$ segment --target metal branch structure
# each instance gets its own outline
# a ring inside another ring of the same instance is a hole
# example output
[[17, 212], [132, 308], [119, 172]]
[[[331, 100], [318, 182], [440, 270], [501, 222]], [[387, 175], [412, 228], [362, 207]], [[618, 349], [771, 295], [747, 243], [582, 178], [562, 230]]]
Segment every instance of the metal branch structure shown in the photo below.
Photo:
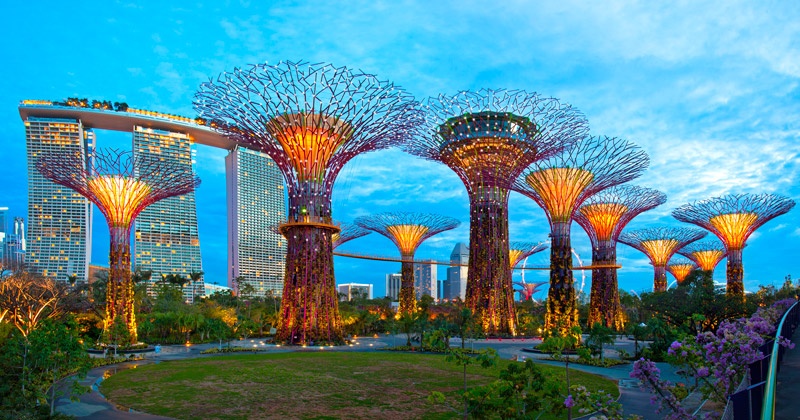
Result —
[[403, 89], [372, 75], [326, 64], [311, 64], [303, 62], [281, 62], [276, 65], [260, 64], [224, 73], [201, 86], [195, 97], [195, 109], [216, 129], [242, 146], [265, 153], [271, 157], [285, 178], [289, 197], [288, 220], [279, 228], [287, 240], [287, 259], [283, 295], [276, 338], [278, 342], [301, 344], [313, 341], [317, 343], [343, 343], [344, 339], [333, 271], [332, 236], [341, 229], [332, 223], [331, 196], [335, 180], [342, 167], [357, 155], [402, 143], [416, 130], [423, 117], [418, 105]]
[[717, 265], [726, 255], [726, 250], [724, 245], [720, 242], [715, 240], [710, 241], [694, 242], [680, 249], [678, 253], [690, 259], [698, 266], [700, 270], [709, 272], [713, 275], [713, 271]]
[[483, 89], [476, 92], [463, 91], [451, 96], [442, 95], [430, 98], [423, 104], [426, 111], [426, 124], [422, 133], [404, 146], [405, 151], [426, 159], [443, 163], [453, 170], [466, 186], [470, 203], [470, 240], [468, 276], [465, 304], [473, 311], [485, 333], [500, 335], [515, 335], [517, 330], [509, 252], [508, 217], [508, 197], [511, 186], [518, 175], [533, 162], [559, 153], [587, 134], [588, 124], [584, 116], [577, 110], [552, 98], [544, 98], [533, 92]]
[[686, 258], [680, 257], [673, 257], [670, 261], [666, 268], [667, 271], [674, 276], [680, 286], [683, 283], [691, 272], [698, 267], [694, 262]]
[[523, 260], [528, 257], [544, 250], [549, 246], [547, 242], [534, 243], [528, 242], [515, 242], [510, 242], [509, 249], [509, 259], [512, 270]]
[[538, 282], [528, 283], [523, 280], [519, 282], [514, 282], [514, 284], [519, 286], [523, 288], [519, 292], [521, 296], [521, 301], [533, 300], [532, 296], [539, 291], [542, 286], [548, 284], [548, 282]]
[[105, 327], [109, 328], [119, 316], [123, 319], [133, 343], [137, 342], [137, 333], [131, 272], [130, 237], [131, 226], [135, 219], [147, 206], [166, 198], [183, 195], [193, 191], [201, 182], [193, 173], [178, 165], [152, 157], [135, 155], [131, 152], [97, 150], [91, 158], [81, 153], [73, 154], [52, 153], [40, 156], [36, 167], [45, 178], [75, 191], [96, 205], [106, 218], [110, 232], [109, 272], [107, 289]]
[[332, 234], [332, 249], [335, 249], [341, 245], [351, 240], [359, 238], [367, 235], [371, 232], [355, 224], [346, 223], [342, 223], [340, 227], [340, 231]]
[[634, 248], [644, 253], [649, 259], [654, 268], [654, 292], [662, 292], [667, 290], [666, 267], [667, 263], [677, 251], [685, 246], [706, 236], [707, 232], [696, 229], [679, 227], [657, 227], [624, 232], [619, 236], [618, 241]]
[[548, 332], [557, 328], [562, 335], [567, 335], [572, 327], [578, 325], [578, 314], [575, 290], [573, 284], [570, 232], [573, 215], [586, 199], [603, 190], [629, 181], [641, 175], [649, 164], [649, 158], [641, 148], [626, 140], [606, 137], [585, 137], [572, 148], [563, 153], [535, 163], [516, 180], [515, 189], [535, 201], [546, 213], [551, 229], [551, 269], [545, 321], [545, 328]]
[[355, 219], [354, 223], [364, 229], [376, 232], [387, 237], [398, 247], [402, 257], [401, 283], [398, 315], [413, 314], [416, 310], [416, 295], [414, 289], [415, 282], [414, 273], [414, 254], [421, 243], [432, 236], [445, 231], [453, 229], [460, 225], [459, 221], [450, 217], [434, 214], [396, 212], [398, 213], [382, 213], [369, 216], [363, 216]]
[[684, 205], [674, 210], [672, 215], [678, 220], [697, 225], [715, 234], [723, 243], [727, 251], [727, 281], [726, 294], [734, 296], [744, 296], [742, 251], [749, 236], [761, 226], [770, 220], [789, 211], [795, 206], [795, 202], [787, 197], [771, 194], [733, 194], [725, 196], [713, 198]]
[[592, 247], [592, 265], [600, 267], [592, 269], [592, 280], [588, 326], [599, 322], [610, 328], [620, 331], [624, 329], [624, 314], [620, 302], [617, 273], [615, 268], [617, 240], [621, 232], [630, 221], [641, 213], [656, 207], [666, 202], [666, 194], [656, 190], [632, 185], [619, 185], [602, 191], [588, 198], [573, 215], [573, 219], [585, 230], [591, 241]]

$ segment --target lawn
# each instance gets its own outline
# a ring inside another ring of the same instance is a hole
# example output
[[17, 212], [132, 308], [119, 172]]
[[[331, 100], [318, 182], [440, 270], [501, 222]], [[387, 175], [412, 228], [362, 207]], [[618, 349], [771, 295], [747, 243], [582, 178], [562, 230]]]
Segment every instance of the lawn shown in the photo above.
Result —
[[[328, 419], [344, 418], [385, 419], [431, 419], [454, 418], [458, 417], [445, 406], [428, 404], [426, 399], [432, 390], [452, 395], [462, 384], [461, 367], [446, 362], [444, 356], [378, 352], [339, 352], [321, 353], [294, 352], [262, 355], [237, 355], [166, 362], [148, 365], [118, 373], [103, 381], [100, 390], [110, 401], [139, 411], [182, 419], [232, 419], [277, 418]], [[570, 370], [572, 383], [585, 385], [590, 389], [603, 389], [617, 396], [618, 392], [615, 382], [592, 375]], [[500, 369], [513, 362], [501, 361], [498, 367], [487, 369], [472, 366], [468, 371], [469, 385], [486, 384], [497, 378]], [[563, 377], [565, 369], [542, 365], [543, 370]]]

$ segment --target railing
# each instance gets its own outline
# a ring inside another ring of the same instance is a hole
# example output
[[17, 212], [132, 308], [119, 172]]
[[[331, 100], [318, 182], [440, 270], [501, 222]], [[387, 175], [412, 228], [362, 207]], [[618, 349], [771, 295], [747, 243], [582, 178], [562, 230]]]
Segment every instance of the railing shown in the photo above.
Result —
[[783, 337], [787, 339], [791, 338], [796, 328], [800, 322], [800, 302], [797, 302], [786, 311], [777, 328], [767, 372], [766, 385], [763, 398], [763, 407], [761, 415], [761, 420], [773, 420], [775, 415], [775, 400], [777, 377], [779, 364], [782, 360], [786, 348], [780, 345], [780, 338]]

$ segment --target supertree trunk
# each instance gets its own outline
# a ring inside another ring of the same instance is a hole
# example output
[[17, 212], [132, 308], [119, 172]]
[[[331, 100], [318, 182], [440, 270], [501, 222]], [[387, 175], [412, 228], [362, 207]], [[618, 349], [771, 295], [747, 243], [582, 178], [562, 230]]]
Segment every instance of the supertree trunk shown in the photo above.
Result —
[[508, 209], [507, 205], [508, 190], [497, 192], [498, 198], [491, 200], [471, 200], [470, 235], [470, 248], [466, 303], [480, 321], [485, 333], [496, 335], [516, 335], [516, 316], [513, 295], [512, 279], [509, 258]]
[[550, 285], [547, 301], [547, 310], [545, 318], [545, 330], [550, 331], [557, 329], [562, 336], [568, 335], [571, 328], [578, 325], [578, 314], [575, 291], [573, 285], [572, 262], [570, 234], [570, 222], [553, 222], [551, 237], [551, 252]]
[[130, 343], [137, 343], [137, 331], [134, 308], [133, 287], [131, 276], [130, 243], [130, 226], [110, 227], [109, 274], [107, 284], [106, 307], [106, 328], [111, 327], [117, 317], [122, 317], [130, 336]]
[[744, 274], [742, 256], [742, 249], [732, 249], [728, 251], [727, 258], [727, 273], [726, 271], [727, 282], [726, 293], [730, 296], [737, 296], [741, 297], [744, 296], [743, 275]]
[[415, 282], [413, 260], [413, 254], [409, 255], [402, 255], [401, 276], [401, 288], [399, 294], [399, 315], [409, 315], [415, 313], [416, 307]]
[[668, 282], [667, 284], [666, 266], [654, 266], [654, 281], [653, 292], [665, 292], [667, 289]]
[[[588, 326], [590, 327], [598, 322], [617, 331], [624, 329], [624, 323], [620, 301], [616, 269], [609, 267], [592, 269], [592, 283]], [[593, 250], [592, 265], [616, 265], [616, 248], [615, 243], [608, 241], [600, 241], [598, 247]]]

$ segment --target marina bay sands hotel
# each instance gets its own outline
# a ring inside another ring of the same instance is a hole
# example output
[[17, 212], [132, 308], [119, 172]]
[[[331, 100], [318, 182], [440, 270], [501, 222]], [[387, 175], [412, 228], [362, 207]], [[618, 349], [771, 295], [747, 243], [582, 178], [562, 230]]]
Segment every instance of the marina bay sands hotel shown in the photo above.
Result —
[[[226, 160], [228, 239], [228, 281], [238, 278], [252, 285], [258, 294], [282, 293], [286, 246], [282, 237], [269, 228], [285, 219], [284, 186], [282, 176], [270, 158], [262, 153], [242, 148], [199, 121], [172, 115], [97, 102], [91, 104], [73, 100], [62, 102], [27, 100], [20, 103], [19, 112], [25, 126], [27, 152], [28, 210], [26, 266], [42, 275], [62, 281], [74, 275], [80, 281], [88, 281], [92, 239], [92, 204], [78, 193], [47, 180], [35, 169], [38, 156], [50, 152], [69, 153], [82, 152], [90, 163], [97, 143], [94, 130], [112, 130], [132, 133], [132, 150], [135, 155], [148, 155], [176, 162], [191, 172], [194, 163], [195, 143], [229, 150]], [[191, 194], [166, 199], [151, 205], [135, 219], [133, 267], [152, 272], [151, 283], [170, 273], [187, 277], [202, 270], [195, 195]], [[204, 289], [200, 280], [186, 285], [184, 295], [190, 300]]]

